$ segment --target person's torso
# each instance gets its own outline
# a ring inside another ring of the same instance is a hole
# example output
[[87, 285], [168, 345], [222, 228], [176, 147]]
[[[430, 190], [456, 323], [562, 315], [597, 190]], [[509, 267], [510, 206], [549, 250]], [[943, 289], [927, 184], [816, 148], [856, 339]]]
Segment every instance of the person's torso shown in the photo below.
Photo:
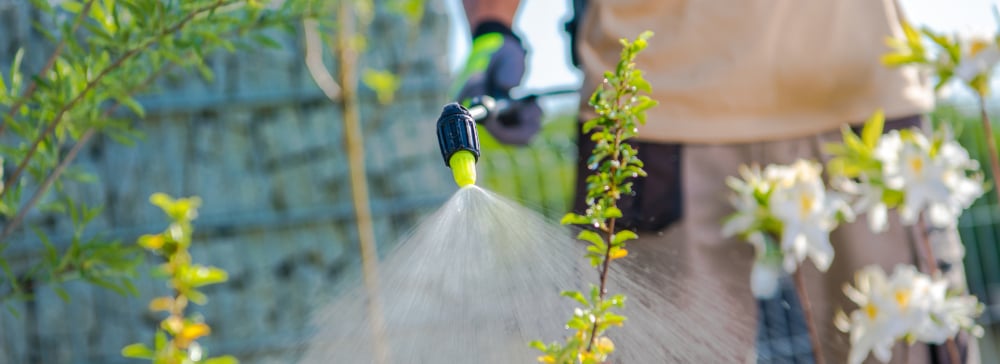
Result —
[[[766, 120], [774, 120], [776, 124], [787, 124], [798, 118], [802, 120], [774, 132], [804, 134], [836, 128], [836, 125], [812, 125], [840, 123], [854, 120], [829, 121], [835, 118], [860, 118], [881, 106], [892, 112], [917, 112], [926, 107], [928, 95], [913, 88], [921, 88], [915, 73], [887, 68], [879, 63], [880, 56], [889, 51], [884, 39], [900, 32], [896, 10], [891, 0], [844, 0], [832, 1], [756, 0], [727, 1], [715, 0], [590, 0], [579, 34], [581, 55], [586, 76], [585, 91], [590, 92], [601, 78], [604, 71], [614, 69], [620, 50], [619, 38], [631, 39], [646, 30], [655, 31], [648, 48], [639, 57], [637, 63], [653, 86], [654, 96], [661, 104], [651, 112], [650, 122], [664, 125], [645, 127], [645, 138], [697, 142], [753, 140], [783, 137], [767, 130]], [[756, 135], [738, 130], [711, 130], [732, 125], [743, 125], [757, 131]]]

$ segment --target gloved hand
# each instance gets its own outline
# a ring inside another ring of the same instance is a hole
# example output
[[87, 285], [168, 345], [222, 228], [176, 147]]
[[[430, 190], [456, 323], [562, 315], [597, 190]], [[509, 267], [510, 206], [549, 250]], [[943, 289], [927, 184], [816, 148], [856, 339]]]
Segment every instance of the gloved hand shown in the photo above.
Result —
[[[473, 45], [464, 69], [456, 81], [458, 90], [456, 100], [466, 106], [475, 98], [484, 95], [499, 99], [509, 99], [511, 89], [520, 83], [525, 71], [525, 60], [526, 52], [519, 39], [510, 28], [496, 22], [484, 22], [477, 27], [473, 34]], [[541, 122], [541, 110], [535, 99], [512, 101], [511, 107], [499, 113], [492, 113], [482, 122], [488, 131], [502, 143], [511, 144], [527, 144], [540, 128]]]

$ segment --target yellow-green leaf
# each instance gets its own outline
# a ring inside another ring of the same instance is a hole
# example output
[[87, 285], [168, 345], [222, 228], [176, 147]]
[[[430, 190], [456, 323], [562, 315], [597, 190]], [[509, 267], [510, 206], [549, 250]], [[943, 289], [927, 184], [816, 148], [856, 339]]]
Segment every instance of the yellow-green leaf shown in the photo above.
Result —
[[635, 239], [638, 237], [637, 234], [632, 231], [628, 230], [623, 230], [613, 235], [612, 241], [612, 245], [616, 246], [626, 241]]
[[578, 234], [577, 238], [581, 240], [593, 243], [593, 244], [604, 245], [605, 243], [604, 239], [597, 233], [593, 231], [589, 230], [583, 230]]
[[878, 109], [866, 122], [862, 130], [862, 141], [869, 149], [873, 149], [876, 145], [883, 132], [884, 126], [884, 113], [882, 109]]
[[604, 215], [605, 217], [610, 219], [613, 218], [620, 218], [624, 215], [622, 215], [622, 211], [618, 208], [613, 206], [606, 209]]
[[121, 355], [128, 358], [147, 359], [153, 359], [153, 351], [144, 344], [140, 343], [136, 343], [124, 347], [121, 351]]
[[232, 356], [227, 355], [225, 356], [215, 357], [204, 360], [201, 364], [237, 364], [240, 362], [236, 358]]
[[387, 104], [392, 102], [393, 96], [399, 87], [401, 83], [398, 77], [390, 72], [386, 71], [378, 71], [370, 69], [365, 69], [362, 78], [362, 82], [376, 93], [376, 96], [380, 104]]
[[226, 281], [228, 277], [227, 273], [223, 270], [215, 267], [193, 266], [182, 271], [181, 275], [181, 279], [187, 283], [192, 287], [199, 287], [211, 284], [220, 283]]

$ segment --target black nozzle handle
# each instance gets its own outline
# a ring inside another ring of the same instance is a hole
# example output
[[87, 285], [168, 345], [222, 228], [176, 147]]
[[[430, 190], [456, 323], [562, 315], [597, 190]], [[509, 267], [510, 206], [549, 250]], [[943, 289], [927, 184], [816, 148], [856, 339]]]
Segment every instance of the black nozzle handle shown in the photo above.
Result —
[[476, 121], [473, 117], [469, 110], [457, 103], [451, 103], [444, 106], [443, 110], [437, 122], [437, 135], [441, 152], [445, 165], [450, 167], [450, 159], [453, 154], [461, 150], [467, 150], [471, 152], [478, 161], [480, 154], [480, 147], [476, 125]]

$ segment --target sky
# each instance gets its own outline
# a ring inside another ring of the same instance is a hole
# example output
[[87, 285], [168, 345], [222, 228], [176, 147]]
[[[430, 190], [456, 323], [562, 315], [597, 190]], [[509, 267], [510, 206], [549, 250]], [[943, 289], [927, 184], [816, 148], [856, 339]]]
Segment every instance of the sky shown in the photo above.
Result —
[[[524, 91], [571, 87], [577, 87], [581, 82], [581, 74], [570, 65], [567, 42], [563, 26], [569, 15], [569, 0], [522, 0], [521, 8], [513, 27], [526, 43], [529, 50], [528, 70], [522, 85]], [[966, 35], [983, 35], [993, 33], [998, 27], [992, 9], [999, 4], [1000, 0], [898, 0], [905, 14], [912, 23], [922, 26], [927, 26], [938, 31]], [[470, 40], [460, 0], [445, 0], [451, 19], [451, 32], [449, 60], [453, 72], [458, 72], [468, 53]], [[569, 106], [575, 104], [575, 97], [571, 96], [546, 101], [542, 104], [547, 110]], [[1000, 88], [1000, 78], [994, 80], [995, 89]], [[959, 93], [952, 96], [960, 99], [967, 96]]]

